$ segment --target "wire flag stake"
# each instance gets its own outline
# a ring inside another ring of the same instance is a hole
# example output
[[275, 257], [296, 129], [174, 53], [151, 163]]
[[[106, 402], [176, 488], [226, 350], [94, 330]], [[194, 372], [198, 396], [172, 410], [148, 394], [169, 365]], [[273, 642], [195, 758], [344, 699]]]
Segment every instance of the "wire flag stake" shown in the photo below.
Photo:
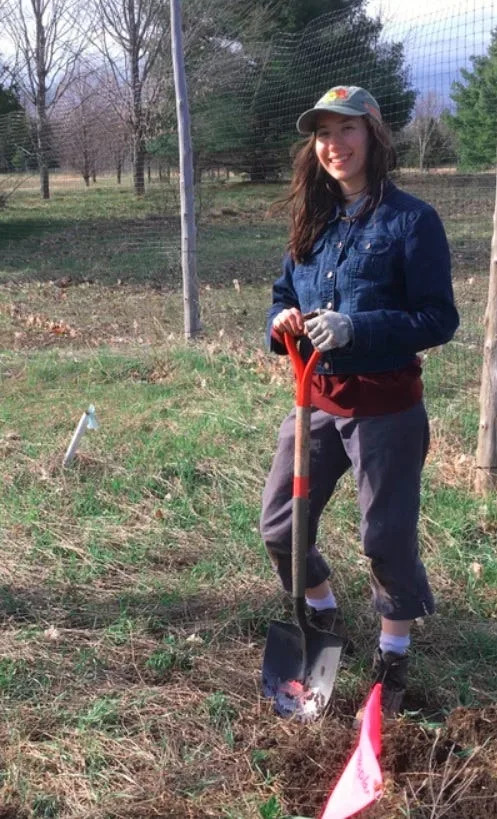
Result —
[[93, 405], [89, 405], [88, 409], [84, 412], [79, 421], [70, 443], [63, 458], [63, 466], [66, 467], [71, 463], [76, 453], [80, 441], [86, 429], [98, 429], [99, 425], [95, 413], [95, 408]]

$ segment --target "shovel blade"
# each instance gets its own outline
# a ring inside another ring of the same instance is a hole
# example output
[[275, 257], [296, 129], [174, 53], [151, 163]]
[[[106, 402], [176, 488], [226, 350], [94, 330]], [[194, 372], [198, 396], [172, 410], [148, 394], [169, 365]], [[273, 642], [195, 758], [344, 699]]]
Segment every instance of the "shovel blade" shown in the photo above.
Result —
[[281, 716], [288, 717], [293, 716], [302, 721], [308, 721], [318, 718], [327, 707], [333, 690], [343, 644], [341, 639], [335, 635], [309, 627], [305, 634], [306, 660], [304, 660], [304, 635], [299, 626], [281, 621], [272, 621], [269, 628], [264, 655], [262, 677], [262, 689], [265, 696], [273, 699], [274, 710]]

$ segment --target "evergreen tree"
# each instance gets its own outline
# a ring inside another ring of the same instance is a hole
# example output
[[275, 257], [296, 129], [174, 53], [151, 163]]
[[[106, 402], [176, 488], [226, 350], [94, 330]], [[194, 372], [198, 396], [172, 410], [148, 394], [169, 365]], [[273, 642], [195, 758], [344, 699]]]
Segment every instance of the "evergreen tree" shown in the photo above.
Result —
[[497, 157], [497, 28], [492, 34], [492, 39], [486, 56], [472, 57], [472, 70], [462, 69], [461, 72], [464, 82], [454, 82], [451, 95], [456, 105], [456, 113], [448, 119], [456, 134], [460, 166], [465, 169], [479, 169], [495, 165]]
[[18, 97], [15, 85], [9, 87], [4, 84], [0, 83], [0, 172], [10, 172], [11, 170], [26, 169], [32, 165], [32, 137], [28, 120]]
[[331, 86], [340, 84], [363, 85], [377, 98], [386, 119], [394, 129], [401, 128], [408, 120], [417, 94], [410, 88], [405, 68], [402, 43], [379, 43], [382, 27], [380, 21], [368, 17], [358, 4], [346, 13], [326, 15], [313, 21], [299, 34], [276, 34], [269, 45], [247, 41], [242, 42], [238, 53], [230, 56], [232, 71], [219, 71], [207, 95], [194, 91], [192, 95], [192, 116], [195, 149], [204, 156], [204, 164], [217, 163], [248, 172], [253, 180], [263, 180], [289, 165], [289, 148], [298, 139], [294, 124], [299, 114], [314, 103]]
[[22, 107], [20, 103], [15, 85], [11, 84], [7, 86], [4, 78], [8, 76], [7, 72], [8, 70], [6, 66], [2, 67], [0, 64], [0, 116], [16, 111], [21, 111]]
[[[273, 177], [290, 164], [290, 148], [298, 138], [295, 126], [296, 118], [332, 86], [340, 84], [361, 85], [369, 89], [378, 100], [386, 120], [396, 130], [409, 120], [416, 96], [407, 76], [402, 43], [380, 41], [382, 28], [381, 20], [369, 18], [364, 10], [365, 0], [245, 0], [235, 0], [228, 4], [219, 0], [184, 0], [184, 35], [195, 166], [198, 172], [205, 168], [219, 166], [249, 173], [251, 179], [260, 181]], [[154, 134], [147, 148], [175, 165], [176, 114], [172, 95], [164, 95]]]
[[[228, 3], [224, 0], [207, 0], [207, 7], [217, 35], [246, 39], [247, 35], [258, 40], [269, 40], [276, 34], [286, 33], [291, 34], [303, 31], [310, 22], [331, 12], [350, 11], [364, 7], [366, 0], [232, 0]], [[185, 0], [185, 20], [190, 8], [196, 6], [196, 0]], [[204, 1], [204, 18], [206, 5]]]

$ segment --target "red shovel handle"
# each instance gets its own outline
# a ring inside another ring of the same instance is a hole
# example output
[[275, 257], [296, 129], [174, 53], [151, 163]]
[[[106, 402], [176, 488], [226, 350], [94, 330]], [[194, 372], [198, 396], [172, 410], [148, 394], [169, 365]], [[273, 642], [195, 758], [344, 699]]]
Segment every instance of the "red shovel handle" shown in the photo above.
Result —
[[295, 337], [285, 332], [284, 337], [285, 344], [292, 363], [296, 379], [296, 406], [309, 407], [311, 402], [311, 389], [312, 375], [317, 362], [321, 355], [319, 351], [315, 349], [305, 365], [297, 349]]

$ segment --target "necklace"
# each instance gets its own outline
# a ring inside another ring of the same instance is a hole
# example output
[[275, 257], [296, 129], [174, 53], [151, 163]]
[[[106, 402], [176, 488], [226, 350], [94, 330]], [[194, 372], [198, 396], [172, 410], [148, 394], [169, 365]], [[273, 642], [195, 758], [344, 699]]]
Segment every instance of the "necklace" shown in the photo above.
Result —
[[366, 186], [356, 192], [353, 192], [348, 194], [344, 194], [344, 199], [347, 199], [357, 195], [361, 193], [367, 189], [367, 184]]
[[[340, 210], [339, 218], [344, 221], [351, 222], [355, 221], [355, 216], [348, 215], [342, 206]], [[367, 190], [367, 185], [365, 187], [358, 191], [354, 193], [348, 195], [344, 195], [344, 199], [347, 199], [353, 196], [357, 196], [359, 194], [363, 193], [363, 191]], [[354, 202], [348, 206], [351, 207], [356, 203]], [[347, 203], [344, 204], [347, 205]]]

